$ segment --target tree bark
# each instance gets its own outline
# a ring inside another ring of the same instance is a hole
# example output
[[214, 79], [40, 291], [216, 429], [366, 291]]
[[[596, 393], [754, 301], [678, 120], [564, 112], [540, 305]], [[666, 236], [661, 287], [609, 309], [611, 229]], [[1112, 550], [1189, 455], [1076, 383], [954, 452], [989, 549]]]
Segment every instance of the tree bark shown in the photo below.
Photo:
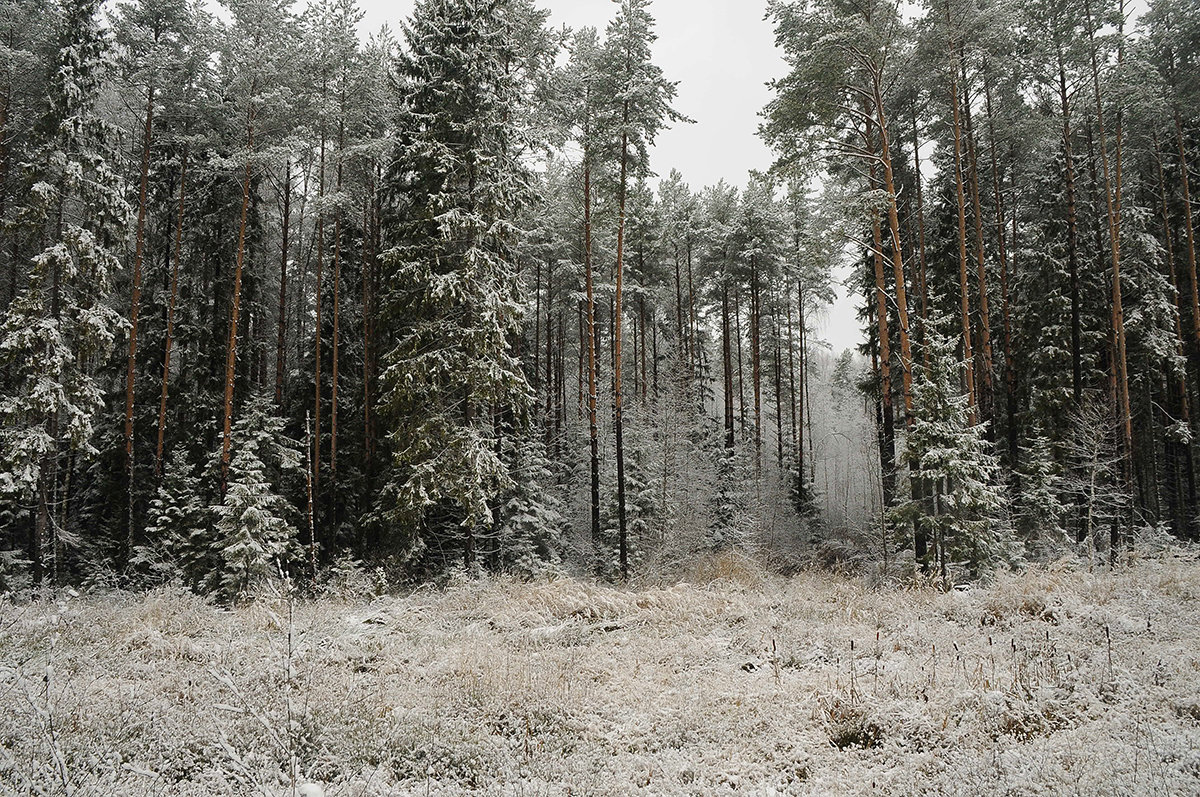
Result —
[[[341, 243], [341, 236], [343, 224], [343, 213], [339, 207], [334, 218], [333, 283], [332, 287], [333, 303], [331, 390], [331, 426], [330, 471], [331, 483], [336, 492], [339, 396], [340, 309]], [[339, 196], [342, 190], [344, 146], [344, 119], [339, 119], [337, 164], [335, 189]], [[333, 506], [336, 512], [337, 506], [336, 499]], [[345, 100], [343, 95], [343, 109]]]
[[598, 331], [596, 327], [592, 247], [591, 210], [591, 186], [590, 153], [588, 127], [585, 123], [583, 163], [584, 167], [584, 249], [586, 292], [587, 341], [588, 359], [588, 407], [590, 454], [591, 496], [591, 535], [593, 547], [598, 546], [600, 541], [599, 455], [598, 450], [597, 387], [597, 345]]
[[1194, 335], [1198, 346], [1200, 344], [1200, 288], [1197, 281], [1196, 252], [1195, 239], [1190, 192], [1189, 168], [1183, 133], [1182, 121], [1178, 107], [1174, 112], [1176, 139], [1180, 168], [1180, 179], [1183, 196], [1184, 218], [1184, 227], [1186, 238], [1189, 274], [1190, 278]]
[[798, 361], [799, 379], [799, 388], [794, 401], [798, 419], [794, 419], [796, 439], [797, 465], [796, 483], [797, 495], [802, 506], [807, 504], [808, 500], [805, 471], [805, 411], [807, 404], [806, 390], [808, 367], [805, 342], [806, 337], [805, 320], [805, 294], [802, 280], [797, 279], [797, 322], [799, 327], [800, 347]]
[[[1175, 252], [1173, 234], [1168, 204], [1168, 197], [1163, 167], [1163, 154], [1156, 134], [1153, 140], [1166, 259], [1169, 274], [1174, 291], [1176, 350], [1177, 358], [1185, 362], [1185, 339], [1181, 318], [1181, 296]], [[1183, 510], [1179, 513], [1180, 533], [1190, 533], [1194, 524], [1196, 493], [1195, 471], [1191, 444], [1185, 440], [1178, 444], [1179, 456], [1184, 461], [1184, 473], [1187, 485], [1187, 499]], [[1187, 383], [1187, 372], [1186, 365], [1177, 376], [1169, 365], [1165, 369], [1166, 377], [1176, 376], [1176, 403], [1179, 409], [1181, 422], [1190, 430], [1191, 426], [1190, 399]]]
[[754, 410], [755, 476], [761, 478], [761, 464], [763, 433], [761, 398], [761, 351], [760, 328], [761, 321], [760, 310], [760, 288], [756, 256], [751, 254], [750, 310], [750, 336]]
[[179, 270], [182, 252], [182, 239], [186, 192], [188, 147], [186, 141], [182, 151], [180, 173], [180, 190], [175, 234], [173, 262], [167, 313], [166, 334], [157, 429], [157, 438], [155, 468], [156, 478], [161, 479], [163, 458], [171, 357], [173, 347], [175, 312], [177, 303]]
[[[918, 229], [918, 279], [920, 298], [921, 339], [924, 344], [928, 344], [928, 310], [929, 304], [926, 268], [927, 267], [923, 193], [923, 188], [916, 112], [914, 107], [913, 116], [913, 135], [916, 199], [916, 214]], [[925, 345], [923, 360], [928, 367], [930, 354], [928, 345]]]
[[732, 355], [729, 289], [727, 278], [722, 280], [722, 333], [723, 383], [725, 446], [727, 452], [732, 451], [735, 443], [733, 390]]
[[[963, 73], [963, 85], [964, 97], [963, 110], [964, 136], [967, 148], [968, 184], [971, 199], [975, 244], [980, 333], [979, 338], [982, 357], [982, 382], [979, 405], [983, 419], [989, 422], [993, 417], [994, 381], [994, 363], [991, 332], [990, 305], [983, 228], [983, 215], [981, 206], [978, 155], [971, 115], [969, 98], [966, 97], [966, 84], [965, 63], [960, 63]], [[960, 56], [964, 57], [960, 42]], [[993, 427], [989, 426], [989, 435]]]
[[283, 203], [281, 215], [281, 239], [280, 284], [276, 353], [275, 398], [276, 406], [282, 408], [285, 373], [286, 348], [287, 308], [290, 208], [292, 181], [291, 170], [292, 166], [290, 155], [286, 159], [283, 193]]
[[1122, 132], [1118, 122], [1116, 149], [1116, 167], [1115, 182], [1111, 173], [1107, 149], [1107, 139], [1100, 88], [1099, 69], [1092, 25], [1089, 1], [1087, 8], [1094, 94], [1096, 110], [1101, 164], [1103, 170], [1112, 270], [1112, 326], [1114, 334], [1117, 388], [1124, 453], [1127, 460], [1131, 465], [1133, 455], [1132, 428], [1121, 279], [1121, 262], [1120, 231]]
[[1071, 311], [1072, 386], [1074, 403], [1077, 407], [1082, 401], [1081, 307], [1078, 258], [1077, 210], [1075, 180], [1075, 170], [1072, 145], [1070, 105], [1064, 59], [1060, 46], [1057, 52], [1059, 75], [1059, 90], [1063, 127], [1064, 163], [1068, 229], [1068, 264], [1070, 277]]
[[1005, 373], [1006, 431], [1009, 454], [1009, 467], [1014, 473], [1018, 473], [1019, 451], [1016, 403], [1016, 371], [1013, 357], [1011, 311], [1009, 296], [1009, 268], [1007, 252], [1005, 212], [997, 154], [998, 143], [996, 138], [990, 85], [985, 76], [985, 103], [991, 148], [990, 160], [995, 208], [997, 250], [1000, 267], [1000, 283], [1003, 324], [1003, 353]]
[[902, 393], [905, 411], [906, 427], [911, 427], [913, 410], [912, 397], [912, 363], [908, 307], [897, 201], [886, 116], [884, 109], [880, 74], [875, 73], [873, 80], [873, 92], [877, 123], [879, 127], [880, 157], [884, 181], [883, 187], [888, 197], [887, 207], [893, 272], [896, 283], [896, 303], [898, 315], [902, 377]]
[[[320, 126], [320, 148], [318, 172], [317, 249], [314, 298], [315, 306], [314, 351], [314, 408], [312, 474], [314, 507], [320, 507], [320, 487], [322, 416], [322, 285], [324, 258], [324, 234], [325, 216], [323, 204], [325, 193], [326, 139], [324, 121], [323, 117]], [[326, 87], [323, 81], [321, 96], [323, 104], [326, 94]]]
[[[626, 519], [626, 499], [623, 428], [622, 373], [622, 335], [623, 263], [627, 191], [628, 133], [622, 132], [620, 175], [618, 186], [618, 221], [616, 255], [616, 278], [614, 319], [614, 420], [616, 447], [619, 555], [622, 578], [628, 580], [628, 543]], [[623, 131], [627, 130], [629, 122], [629, 102], [625, 101], [623, 109]]]
[[131, 555], [134, 542], [134, 413], [136, 386], [136, 368], [142, 283], [142, 269], [145, 247], [145, 227], [148, 208], [148, 185], [153, 129], [155, 86], [151, 83], [148, 87], [145, 107], [138, 210], [135, 237], [135, 250], [133, 262], [129, 343], [126, 372], [126, 390], [124, 436], [125, 475], [127, 480], [127, 547], [125, 552], [127, 557]]
[[242, 187], [243, 191], [240, 215], [239, 233], [233, 291], [225, 373], [225, 385], [221, 466], [221, 493], [223, 497], [227, 486], [231, 452], [231, 427], [236, 376], [238, 323], [240, 311], [241, 289], [243, 276], [248, 218], [251, 190], [252, 166], [251, 156], [254, 148], [254, 127], [255, 113], [253, 107], [248, 110], [247, 129], [247, 150]]
[[[958, 228], [959, 278], [963, 355], [970, 422], [973, 426], [977, 421], [977, 405], [973, 355], [968, 276], [968, 263], [966, 239], [966, 207], [964, 179], [962, 131], [959, 102], [959, 90], [956, 71], [952, 69], [949, 88], [951, 96], [954, 142], [954, 159]], [[949, 9], [947, 5], [947, 23], [950, 24]], [[951, 53], [955, 49], [951, 43]]]

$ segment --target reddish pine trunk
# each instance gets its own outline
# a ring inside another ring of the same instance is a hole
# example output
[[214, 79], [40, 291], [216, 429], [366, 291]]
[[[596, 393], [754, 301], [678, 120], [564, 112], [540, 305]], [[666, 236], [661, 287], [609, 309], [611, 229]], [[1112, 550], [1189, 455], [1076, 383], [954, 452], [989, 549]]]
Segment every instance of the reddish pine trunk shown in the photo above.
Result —
[[281, 241], [280, 284], [276, 359], [275, 400], [277, 407], [282, 407], [285, 369], [285, 356], [287, 317], [287, 303], [290, 205], [292, 184], [291, 161], [289, 156], [286, 161], [283, 191], [283, 204], [281, 216]]
[[231, 455], [231, 430], [234, 390], [236, 378], [237, 338], [246, 243], [246, 238], [251, 189], [252, 165], [250, 156], [254, 147], [254, 111], [252, 107], [248, 113], [247, 130], [247, 155], [242, 186], [243, 192], [240, 216], [238, 245], [235, 270], [225, 374], [225, 385], [223, 423], [223, 437], [221, 463], [221, 491], [223, 496], [226, 489]]
[[893, 271], [896, 284], [896, 303], [899, 321], [899, 335], [901, 348], [902, 390], [905, 412], [906, 426], [910, 426], [912, 421], [912, 364], [909, 320], [902, 246], [900, 237], [899, 218], [889, 139], [884, 108], [880, 75], [876, 74], [873, 81], [874, 101], [879, 132], [881, 157], [880, 162], [883, 172], [884, 188], [888, 196], [888, 217]]
[[[994, 362], [991, 335], [988, 282], [984, 246], [983, 223], [980, 195], [977, 151], [969, 101], [963, 103], [964, 136], [967, 148], [968, 184], [971, 198], [975, 237], [977, 283], [979, 299], [980, 345], [982, 356], [982, 388], [979, 402], [984, 420], [991, 420], [994, 391]], [[965, 64], [962, 64], [965, 91]]]

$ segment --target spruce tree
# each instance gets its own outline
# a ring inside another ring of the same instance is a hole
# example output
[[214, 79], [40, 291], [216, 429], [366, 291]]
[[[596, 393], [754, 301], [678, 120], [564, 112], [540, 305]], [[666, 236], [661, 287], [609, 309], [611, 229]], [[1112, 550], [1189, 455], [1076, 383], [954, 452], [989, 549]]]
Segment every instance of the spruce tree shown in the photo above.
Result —
[[390, 332], [384, 355], [378, 408], [390, 431], [392, 463], [374, 516], [393, 530], [392, 548], [411, 557], [436, 538], [453, 539], [466, 567], [476, 564], [476, 533], [493, 525], [496, 498], [513, 483], [499, 445], [522, 421], [533, 398], [513, 346], [523, 308], [515, 272], [515, 248], [521, 232], [513, 223], [531, 193], [528, 173], [518, 159], [520, 130], [513, 125], [523, 95], [512, 64], [523, 60], [512, 22], [513, 0], [422, 0], [403, 29], [407, 47], [396, 62], [402, 109], [396, 123], [399, 138], [384, 189], [390, 215], [385, 231], [383, 324]]
[[918, 532], [924, 531], [931, 543], [936, 566], [944, 587], [948, 588], [954, 584], [956, 567], [965, 567], [972, 577], [1010, 557], [1011, 553], [1006, 524], [1006, 498], [998, 482], [999, 465], [982, 425], [972, 423], [968, 398], [960, 392], [961, 365], [951, 340], [932, 328], [926, 345], [932, 347], [915, 383], [913, 424], [906, 438], [905, 456], [920, 482], [920, 493], [897, 506], [892, 514], [900, 522], [916, 524]]
[[10, 499], [34, 504], [34, 523], [28, 546], [35, 577], [58, 575], [59, 553], [81, 541], [65, 511], [67, 497], [62, 484], [72, 459], [94, 457], [93, 431], [103, 398], [96, 371], [111, 347], [123, 321], [107, 302], [112, 276], [118, 270], [129, 211], [121, 182], [111, 166], [114, 131], [98, 111], [108, 40], [98, 18], [99, 0], [67, 0], [63, 7], [57, 46], [56, 68], [50, 82], [46, 107], [37, 131], [41, 142], [25, 178], [29, 196], [17, 216], [17, 231], [33, 248], [24, 290], [13, 301], [0, 328], [0, 361], [5, 367], [5, 398], [0, 404], [0, 461], [4, 462], [0, 491]]
[[222, 502], [212, 508], [214, 517], [212, 545], [218, 563], [209, 587], [228, 600], [237, 600], [247, 596], [257, 587], [286, 570], [291, 562], [302, 557], [295, 524], [298, 514], [285, 495], [288, 482], [302, 474], [302, 450], [300, 444], [285, 435], [285, 422], [274, 415], [266, 398], [255, 398], [246, 405], [233, 430], [234, 454], [229, 465]]

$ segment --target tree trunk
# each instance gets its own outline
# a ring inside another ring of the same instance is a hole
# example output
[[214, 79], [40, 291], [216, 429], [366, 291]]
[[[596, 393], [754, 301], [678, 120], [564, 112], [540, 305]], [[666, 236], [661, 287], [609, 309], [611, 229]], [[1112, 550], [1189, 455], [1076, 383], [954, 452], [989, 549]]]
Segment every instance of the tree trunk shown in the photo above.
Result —
[[369, 182], [363, 210], [363, 232], [361, 266], [362, 276], [361, 301], [363, 329], [363, 371], [362, 375], [363, 399], [363, 449], [366, 472], [370, 483], [371, 467], [373, 455], [371, 441], [371, 362], [373, 355], [373, 345], [371, 299], [371, 278], [374, 260], [373, 229], [371, 218], [371, 197], [375, 186]]
[[[981, 207], [978, 157], [969, 99], [963, 103], [963, 134], [967, 148], [969, 181], [968, 186], [970, 193], [974, 226], [977, 281], [979, 300], [980, 347], [982, 355], [982, 386], [979, 404], [984, 421], [990, 421], [993, 417], [994, 381], [994, 363], [991, 334], [989, 291], [984, 247], [983, 216]], [[960, 61], [964, 79], [963, 90], [966, 96], [965, 63]], [[989, 435], [994, 427], [988, 426]]]
[[[325, 189], [326, 139], [323, 117], [320, 126], [320, 143], [318, 173], [317, 248], [314, 298], [315, 306], [314, 349], [314, 410], [313, 447], [314, 453], [312, 458], [314, 507], [320, 507], [320, 487], [322, 416], [322, 285], [325, 247], [324, 242], [324, 231], [325, 217], [323, 204]], [[326, 86], [323, 81], [321, 96], [323, 104], [326, 93]]]
[[639, 294], [639, 319], [641, 332], [640, 332], [641, 396], [643, 402], [646, 401], [648, 392], [647, 369], [647, 355], [646, 336], [647, 317], [645, 303], [645, 293]]
[[[13, 91], [11, 79], [0, 99], [0, 219], [6, 218], [8, 197], [8, 181], [10, 170], [10, 152], [8, 144], [10, 134], [8, 128]], [[10, 236], [12, 249], [9, 253], [8, 291], [5, 309], [16, 299], [18, 284], [18, 273], [19, 269], [16, 245], [16, 236]], [[8, 47], [11, 51], [14, 46], [15, 29], [11, 24], [8, 30]], [[0, 250], [0, 257], [6, 254]]]
[[906, 426], [911, 426], [913, 409], [912, 400], [912, 365], [909, 318], [905, 277], [896, 190], [880, 78], [876, 72], [873, 82], [874, 103], [876, 112], [876, 121], [879, 125], [880, 157], [884, 181], [883, 187], [888, 196], [887, 207], [893, 272], [896, 283], [896, 304], [899, 321], [899, 335], [901, 348], [902, 392], [905, 411]]
[[774, 314], [775, 318], [774, 365], [775, 369], [774, 377], [776, 420], [777, 463], [780, 470], [784, 469], [783, 436], [782, 416], [783, 412], [782, 391], [782, 357], [781, 348], [782, 332], [777, 309]]
[[[545, 341], [546, 373], [546, 383], [549, 384], [553, 381], [552, 376], [554, 354], [553, 343], [553, 302], [553, 259], [551, 258], [547, 264], [546, 296], [545, 309], [546, 318]], [[559, 348], [563, 347], [565, 343], [565, 338], [559, 336]], [[551, 402], [547, 396], [548, 404], [547, 409], [549, 412]], [[558, 416], [554, 416], [556, 421]]]
[[760, 306], [760, 290], [756, 256], [751, 254], [750, 311], [750, 336], [754, 407], [755, 476], [761, 478], [762, 434], [763, 429], [761, 399], [761, 342], [760, 327], [761, 323]]
[[281, 215], [281, 246], [279, 306], [277, 332], [275, 388], [275, 401], [277, 408], [282, 408], [286, 357], [287, 301], [290, 215], [290, 207], [292, 183], [291, 160], [289, 155], [286, 160], [283, 193], [283, 203]]
[[[1181, 319], [1182, 311], [1180, 290], [1166, 185], [1163, 167], [1163, 154], [1156, 134], [1153, 140], [1165, 250], [1165, 257], [1171, 282], [1175, 292], [1174, 301], [1175, 311], [1176, 356], [1185, 362], [1185, 340]], [[1191, 443], [1185, 440], [1177, 444], [1179, 458], [1183, 460], [1183, 470], [1187, 485], [1187, 496], [1179, 513], [1179, 533], [1189, 535], [1194, 524], [1196, 489]], [[1179, 409], [1181, 422], [1190, 430], [1191, 426], [1189, 393], [1187, 383], [1187, 366], [1177, 376], [1176, 393], [1176, 403]], [[1164, 371], [1168, 379], [1175, 375], [1169, 365]]]
[[[340, 310], [340, 288], [342, 212], [339, 208], [334, 219], [333, 286], [332, 284], [333, 304], [331, 390], [331, 431], [330, 464], [331, 483], [336, 492], [339, 395]], [[343, 176], [344, 138], [344, 121], [339, 120], [337, 165], [335, 189], [340, 198]], [[338, 505], [336, 498], [333, 505], [335, 513]]]
[[733, 389], [732, 356], [729, 290], [727, 278], [722, 280], [722, 340], [724, 411], [725, 447], [727, 452], [732, 451], [735, 443]]
[[1176, 137], [1180, 167], [1180, 177], [1183, 196], [1184, 218], [1184, 227], [1187, 245], [1187, 252], [1191, 291], [1194, 334], [1197, 344], [1200, 345], [1200, 289], [1197, 282], [1196, 251], [1190, 192], [1189, 168], [1183, 133], [1182, 122], [1179, 110], [1176, 108], [1174, 114]]
[[692, 244], [690, 230], [686, 244], [686, 266], [688, 285], [689, 312], [688, 317], [688, 332], [689, 342], [688, 346], [690, 373], [693, 380], [698, 380], [700, 375], [698, 345], [696, 301], [693, 277], [692, 260]]
[[[914, 107], [913, 116], [913, 135], [916, 199], [916, 214], [918, 229], [918, 279], [920, 298], [921, 339], [924, 344], [928, 343], [928, 327], [929, 303], [926, 270], [926, 247], [923, 205], [923, 188], [916, 111]], [[924, 363], [929, 366], [929, 345], [924, 345]]]
[[735, 332], [737, 351], [737, 368], [739, 415], [739, 429], [740, 437], [744, 440], [746, 429], [746, 411], [743, 370], [743, 357], [742, 334], [740, 306], [740, 289], [735, 284], [734, 295], [734, 310]]
[[248, 110], [247, 131], [247, 152], [242, 186], [243, 192], [240, 215], [239, 232], [233, 291], [225, 373], [222, 456], [221, 461], [221, 493], [223, 497], [227, 486], [231, 452], [231, 429], [237, 357], [237, 341], [241, 294], [245, 255], [248, 218], [251, 190], [252, 166], [251, 155], [254, 148], [254, 108]]
[[1100, 147], [1100, 156], [1103, 172], [1112, 268], [1112, 326], [1114, 334], [1117, 388], [1124, 453], [1128, 464], [1132, 464], [1133, 451], [1132, 438], [1132, 422], [1130, 402], [1120, 267], [1121, 263], [1120, 234], [1122, 132], [1118, 122], [1116, 146], [1116, 165], [1115, 182], [1111, 173], [1107, 149], [1107, 135], [1104, 121], [1097, 56], [1089, 2], [1087, 8], [1094, 94]]
[[805, 295], [802, 281], [797, 280], [797, 319], [800, 337], [800, 350], [798, 359], [799, 379], [799, 389], [794, 400], [795, 410], [798, 414], [798, 424], [794, 418], [795, 425], [797, 466], [796, 483], [797, 495], [802, 506], [806, 505], [808, 500], [805, 471], [805, 411], [807, 404], [806, 390], [808, 367], [805, 343], [806, 338], [805, 319]]
[[178, 280], [182, 249], [182, 239], [186, 192], [188, 148], [185, 142], [182, 152], [180, 174], [180, 191], [175, 235], [173, 263], [167, 312], [166, 335], [157, 430], [157, 439], [155, 468], [156, 478], [161, 479], [165, 432], [171, 356], [173, 346], [175, 313], [178, 294]]
[[[874, 264], [875, 292], [875, 319], [877, 327], [879, 355], [880, 399], [882, 418], [881, 441], [881, 473], [884, 505], [885, 509], [893, 504], [895, 495], [895, 436], [892, 397], [890, 339], [882, 247], [881, 224], [877, 215], [872, 222], [873, 247], [872, 260]], [[873, 166], [870, 182], [874, 183]]]
[[[973, 357], [968, 276], [966, 236], [966, 206], [964, 180], [962, 132], [959, 103], [959, 89], [956, 74], [952, 69], [950, 83], [950, 89], [953, 117], [955, 182], [958, 221], [959, 278], [963, 355], [970, 422], [973, 426], [977, 421], [976, 408], [977, 404]], [[947, 6], [947, 23], [951, 22]], [[952, 44], [950, 52], [955, 52]]]
[[997, 249], [1000, 266], [1000, 284], [1003, 320], [1003, 351], [1005, 374], [1006, 432], [1009, 454], [1009, 468], [1014, 474], [1018, 472], [1019, 452], [1016, 403], [1016, 371], [1013, 357], [1011, 311], [1009, 296], [1009, 267], [1007, 254], [1005, 213], [997, 154], [998, 143], [996, 139], [990, 85], [985, 77], [985, 103], [991, 148], [991, 168], [996, 220], [996, 235]]
[[[614, 327], [614, 421], [616, 443], [617, 489], [618, 512], [619, 556], [622, 579], [628, 580], [628, 544], [626, 520], [626, 498], [624, 464], [622, 388], [622, 331], [623, 263], [627, 186], [628, 135], [623, 131], [622, 138], [620, 176], [618, 186], [618, 227], [617, 231], [615, 305], [613, 321]], [[629, 102], [625, 101], [623, 113], [623, 129], [627, 129], [629, 121]]]
[[583, 157], [584, 171], [584, 254], [585, 266], [588, 367], [588, 408], [590, 452], [591, 498], [591, 536], [593, 547], [598, 546], [600, 541], [599, 453], [598, 447], [597, 392], [597, 345], [598, 333], [595, 316], [594, 280], [592, 256], [591, 203], [591, 173], [587, 126], [585, 124], [585, 140]]
[[673, 249], [675, 287], [676, 301], [677, 341], [680, 351], [691, 357], [687, 350], [688, 342], [684, 333], [684, 323], [680, 255], [677, 242]]
[[145, 228], [148, 206], [148, 186], [153, 127], [155, 87], [152, 83], [148, 88], [148, 95], [145, 109], [138, 209], [135, 238], [135, 250], [133, 264], [129, 343], [127, 360], [124, 441], [125, 474], [127, 481], [127, 526], [126, 557], [131, 556], [134, 543], [134, 414], [136, 379], [136, 362], [142, 282], [142, 269], [145, 247]]
[[1073, 399], [1077, 407], [1082, 401], [1081, 302], [1078, 261], [1077, 211], [1075, 181], [1075, 172], [1070, 121], [1070, 105], [1063, 54], [1060, 47], [1057, 54], [1059, 71], [1059, 93], [1062, 112], [1065, 178], [1068, 230], [1068, 262], [1071, 286], [1071, 338]]

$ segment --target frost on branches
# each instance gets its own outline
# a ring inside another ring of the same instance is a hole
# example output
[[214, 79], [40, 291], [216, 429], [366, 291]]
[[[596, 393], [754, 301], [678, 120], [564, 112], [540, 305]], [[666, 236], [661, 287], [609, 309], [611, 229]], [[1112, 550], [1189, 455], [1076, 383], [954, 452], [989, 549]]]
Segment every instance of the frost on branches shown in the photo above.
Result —
[[475, 531], [493, 525], [493, 500], [513, 483], [498, 442], [523, 418], [532, 397], [512, 342], [518, 333], [523, 306], [516, 281], [515, 248], [520, 232], [512, 222], [529, 195], [529, 177], [519, 162], [512, 123], [522, 96], [511, 63], [521, 61], [512, 24], [517, 2], [428, 2], [420, 3], [403, 31], [409, 47], [398, 60], [401, 107], [393, 165], [383, 189], [391, 211], [384, 265], [388, 290], [381, 307], [390, 331], [381, 382], [380, 411], [390, 422], [393, 463], [374, 516], [391, 531], [395, 548], [405, 557], [420, 554], [434, 537], [453, 540], [468, 567], [475, 561]]
[[0, 328], [0, 362], [4, 367], [3, 400], [0, 404], [0, 494], [32, 507], [35, 518], [31, 554], [35, 579], [55, 569], [58, 550], [78, 540], [65, 507], [57, 506], [60, 481], [69, 477], [69, 458], [93, 456], [97, 451], [91, 444], [94, 420], [104, 400], [95, 376], [124, 321], [106, 302], [119, 261], [129, 209], [123, 197], [121, 181], [110, 167], [113, 132], [96, 109], [105, 65], [106, 37], [97, 20], [98, 0], [72, 0], [63, 6], [56, 64], [40, 126], [45, 142], [27, 169], [28, 196], [16, 216], [15, 234], [31, 255], [25, 289], [15, 297]]
[[937, 332], [933, 323], [929, 332], [930, 355], [914, 381], [912, 423], [907, 435], [905, 457], [912, 471], [913, 496], [892, 512], [897, 523], [911, 523], [930, 540], [932, 563], [947, 588], [954, 579], [953, 567], [965, 567], [973, 576], [1010, 555], [1010, 535], [1003, 520], [1008, 505], [997, 479], [1000, 465], [984, 435], [985, 427], [973, 421], [968, 399], [960, 389], [960, 365], [951, 339]]

